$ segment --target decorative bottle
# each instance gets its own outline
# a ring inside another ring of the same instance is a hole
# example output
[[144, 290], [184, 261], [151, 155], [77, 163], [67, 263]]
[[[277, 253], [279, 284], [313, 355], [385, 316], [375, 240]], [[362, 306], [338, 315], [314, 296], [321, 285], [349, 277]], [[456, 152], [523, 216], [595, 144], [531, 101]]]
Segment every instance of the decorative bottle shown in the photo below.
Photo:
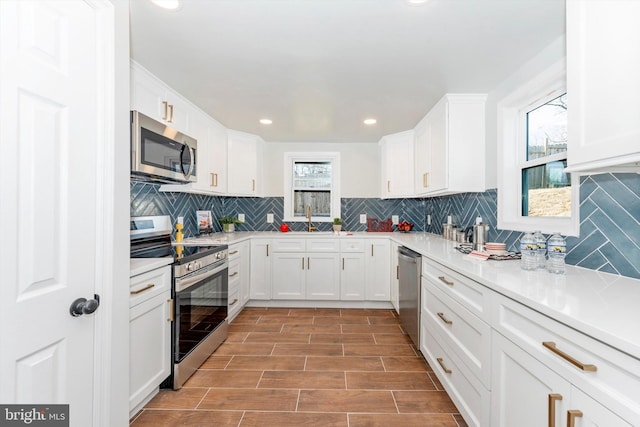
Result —
[[521, 269], [526, 270], [535, 270], [537, 267], [537, 245], [533, 233], [529, 232], [526, 232], [521, 239], [520, 243], [521, 261]]
[[534, 231], [534, 237], [536, 244], [537, 248], [536, 252], [537, 268], [540, 269], [544, 269], [546, 266], [546, 259], [547, 245], [546, 240], [544, 236], [541, 231]]
[[566, 242], [560, 233], [555, 233], [548, 239], [548, 253], [549, 257], [547, 265], [548, 271], [555, 274], [565, 274], [565, 268]]

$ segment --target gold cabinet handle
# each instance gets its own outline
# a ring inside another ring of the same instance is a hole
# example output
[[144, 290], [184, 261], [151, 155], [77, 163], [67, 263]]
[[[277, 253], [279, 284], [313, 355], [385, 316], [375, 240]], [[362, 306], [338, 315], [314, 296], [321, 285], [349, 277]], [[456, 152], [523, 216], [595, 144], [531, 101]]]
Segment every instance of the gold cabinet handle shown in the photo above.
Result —
[[556, 402], [562, 400], [563, 398], [561, 394], [553, 393], [548, 394], [548, 427], [555, 427], [556, 413]]
[[449, 369], [448, 369], [444, 363], [443, 358], [438, 358], [436, 359], [439, 364], [443, 370], [446, 374], [450, 374], [453, 372]]
[[399, 266], [396, 266], [396, 280], [399, 280]]
[[169, 303], [169, 317], [167, 320], [167, 321], [172, 322], [174, 321], [174, 315], [175, 301], [174, 299], [170, 299], [166, 301]]
[[446, 318], [446, 317], [443, 312], [438, 312], [437, 314], [440, 319], [446, 324], [450, 325], [453, 323], [452, 320]]
[[567, 427], [575, 427], [575, 418], [581, 417], [583, 416], [583, 412], [579, 410], [568, 410], [567, 413]]
[[252, 191], [255, 191], [256, 189], [256, 180], [254, 179], [252, 179]]
[[229, 255], [233, 255], [239, 252], [237, 251], [239, 250], [236, 250], [229, 252], [228, 256]]
[[154, 284], [149, 284], [142, 288], [135, 291], [130, 291], [131, 296], [132, 295], [136, 295], [148, 290], [154, 287], [156, 285]]
[[426, 188], [429, 186], [428, 183], [428, 177], [429, 173], [427, 172], [423, 174], [423, 187]]
[[211, 177], [211, 182], [210, 186], [213, 187], [217, 187], [218, 185], [218, 174], [216, 173], [210, 173]]
[[233, 277], [239, 274], [237, 273], [239, 272], [234, 272], [230, 274], [229, 273], [229, 277]]
[[543, 346], [583, 371], [593, 372], [597, 371], [597, 366], [590, 364], [585, 364], [581, 362], [564, 352], [558, 349], [555, 342], [547, 341], [549, 342], [542, 342]]
[[234, 299], [230, 304], [229, 302], [229, 306], [231, 306], [235, 305], [238, 301], [238, 299]]
[[162, 101], [162, 103], [164, 107], [164, 115], [162, 118], [163, 121], [167, 121], [168, 117], [168, 102], [166, 101]]
[[371, 255], [373, 258], [374, 254], [374, 246], [372, 243], [371, 248]]
[[304, 257], [302, 257], [301, 260], [302, 264], [301, 262], [301, 267], [303, 271], [304, 269]]
[[269, 254], [269, 244], [267, 244], [266, 247], [266, 255], [268, 258]]
[[311, 258], [307, 257], [307, 268], [309, 271], [310, 267], [310, 259]]
[[342, 270], [346, 269], [345, 268], [345, 260], [343, 256], [342, 261]]
[[390, 192], [390, 180], [387, 180], [387, 192]]
[[452, 286], [454, 285], [454, 283], [453, 281], [449, 281], [443, 276], [439, 276], [438, 279], [447, 285]]
[[174, 122], [173, 121], [173, 116], [174, 106], [170, 104], [169, 105], [169, 119], [167, 121], [170, 123]]

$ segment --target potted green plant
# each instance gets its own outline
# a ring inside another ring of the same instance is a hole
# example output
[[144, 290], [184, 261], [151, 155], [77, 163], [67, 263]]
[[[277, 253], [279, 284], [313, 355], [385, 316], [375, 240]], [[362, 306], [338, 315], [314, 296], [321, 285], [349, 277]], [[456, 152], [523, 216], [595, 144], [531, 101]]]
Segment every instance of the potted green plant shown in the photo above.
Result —
[[224, 232], [233, 233], [235, 230], [235, 224], [242, 224], [243, 222], [234, 217], [227, 216], [223, 216], [218, 219], [221, 224], [222, 224]]
[[333, 221], [333, 230], [336, 232], [341, 232], [342, 222], [341, 218], [334, 218]]

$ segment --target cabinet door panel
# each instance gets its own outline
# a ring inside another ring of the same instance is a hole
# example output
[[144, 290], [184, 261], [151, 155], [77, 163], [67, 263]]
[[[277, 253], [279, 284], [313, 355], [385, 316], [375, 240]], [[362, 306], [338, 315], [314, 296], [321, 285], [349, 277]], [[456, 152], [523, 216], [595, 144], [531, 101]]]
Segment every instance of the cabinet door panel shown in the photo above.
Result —
[[270, 247], [270, 240], [254, 239], [251, 241], [250, 260], [250, 299], [267, 300], [271, 299], [272, 293], [272, 271]]
[[340, 300], [365, 300], [365, 258], [363, 253], [343, 253], [342, 255], [340, 279]]
[[390, 281], [391, 277], [390, 268], [391, 264], [390, 259], [390, 242], [386, 239], [374, 239], [367, 242], [365, 255], [366, 259], [366, 270], [365, 274], [366, 282], [366, 299], [378, 301], [390, 301]]
[[307, 254], [306, 287], [306, 298], [314, 300], [335, 300], [339, 299], [340, 293], [340, 283], [338, 273], [339, 253], [316, 253], [314, 254]]
[[575, 387], [572, 390], [571, 403], [568, 409], [579, 410], [582, 412], [582, 417], [577, 418], [576, 424], [581, 427], [629, 427], [634, 424], [627, 422], [599, 403]]
[[305, 299], [306, 293], [305, 279], [306, 267], [306, 258], [304, 253], [274, 253], [272, 259], [273, 295], [273, 299], [294, 299], [298, 300]]
[[[492, 359], [492, 379], [491, 412], [492, 426], [501, 427], [537, 427], [550, 425], [559, 427], [565, 425], [567, 405], [571, 397], [571, 385], [554, 372], [497, 332], [493, 331]], [[550, 401], [549, 395], [559, 395], [563, 398]], [[556, 415], [552, 418], [555, 424], [549, 422], [549, 412]]]

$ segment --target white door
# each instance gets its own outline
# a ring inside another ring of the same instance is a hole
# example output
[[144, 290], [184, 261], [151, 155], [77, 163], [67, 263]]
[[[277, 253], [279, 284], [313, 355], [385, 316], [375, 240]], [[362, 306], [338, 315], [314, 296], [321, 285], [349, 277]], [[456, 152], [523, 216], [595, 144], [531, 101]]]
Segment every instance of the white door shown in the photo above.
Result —
[[98, 267], [102, 255], [96, 235], [100, 231], [102, 213], [98, 206], [103, 194], [102, 183], [97, 177], [102, 176], [103, 166], [97, 154], [105, 139], [104, 107], [109, 101], [105, 93], [105, 47], [99, 38], [106, 3], [75, 1], [17, 1], [1, 0], [0, 6], [0, 148], [2, 163], [0, 170], [0, 222], [3, 228], [0, 261], [2, 280], [0, 294], [0, 402], [28, 404], [70, 404], [71, 426], [93, 426], [94, 396], [94, 331], [100, 318], [100, 309], [95, 314], [72, 317], [69, 311], [71, 303], [79, 297], [93, 298], [102, 272]]

